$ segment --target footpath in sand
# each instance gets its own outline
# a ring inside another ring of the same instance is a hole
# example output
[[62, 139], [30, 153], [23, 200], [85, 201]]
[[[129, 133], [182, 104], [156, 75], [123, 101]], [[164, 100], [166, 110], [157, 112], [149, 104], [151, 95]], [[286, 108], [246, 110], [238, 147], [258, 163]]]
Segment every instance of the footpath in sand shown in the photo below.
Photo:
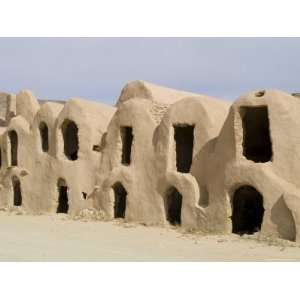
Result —
[[300, 261], [300, 244], [279, 240], [273, 241], [255, 236], [217, 235], [211, 236], [195, 234], [184, 234], [177, 229], [167, 228], [147, 227], [140, 225], [121, 223], [117, 221], [111, 222], [95, 221], [71, 220], [67, 216], [57, 215], [34, 216], [10, 214], [6, 212], [0, 212], [0, 238], [1, 242], [0, 255], [0, 261]]

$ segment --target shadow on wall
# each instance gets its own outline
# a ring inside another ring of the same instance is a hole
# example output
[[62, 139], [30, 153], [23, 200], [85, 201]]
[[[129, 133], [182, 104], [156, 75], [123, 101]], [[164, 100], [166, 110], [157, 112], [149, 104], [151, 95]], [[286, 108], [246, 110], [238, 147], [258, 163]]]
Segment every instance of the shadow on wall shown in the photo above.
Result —
[[283, 196], [281, 196], [274, 205], [271, 210], [271, 220], [275, 225], [276, 223], [278, 232], [280, 238], [285, 239], [292, 241], [296, 241], [296, 228], [293, 216], [290, 210], [287, 206], [284, 200]]

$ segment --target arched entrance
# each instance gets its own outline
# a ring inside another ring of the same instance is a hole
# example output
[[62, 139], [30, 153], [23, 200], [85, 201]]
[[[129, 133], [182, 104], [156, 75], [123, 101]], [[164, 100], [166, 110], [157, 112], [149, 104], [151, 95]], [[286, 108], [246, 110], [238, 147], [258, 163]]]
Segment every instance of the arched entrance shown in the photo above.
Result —
[[69, 209], [68, 198], [68, 188], [65, 180], [61, 178], [58, 181], [57, 185], [58, 191], [58, 200], [57, 213], [65, 213], [67, 214]]
[[14, 206], [21, 206], [22, 204], [22, 199], [21, 186], [19, 178], [17, 176], [13, 176], [12, 178], [13, 196], [13, 200]]
[[64, 145], [64, 152], [66, 156], [69, 160], [77, 160], [78, 158], [79, 143], [78, 132], [78, 128], [76, 124], [72, 121], [68, 120], [65, 120], [62, 126], [62, 130]]
[[166, 216], [168, 222], [173, 225], [180, 225], [181, 223], [181, 216], [182, 200], [182, 196], [175, 187], [170, 187], [166, 194], [165, 202], [165, 206]]
[[10, 130], [8, 134], [9, 136], [10, 146], [11, 162], [11, 166], [17, 166], [18, 164], [18, 136], [15, 130]]
[[232, 201], [232, 232], [240, 235], [245, 234], [252, 234], [258, 231], [260, 231], [263, 219], [264, 212], [263, 201], [263, 197], [256, 189], [251, 186], [242, 186], [237, 189], [234, 194]]
[[125, 218], [126, 206], [127, 191], [126, 190], [120, 182], [118, 182], [113, 185], [114, 197], [115, 198], [114, 205], [114, 218]]

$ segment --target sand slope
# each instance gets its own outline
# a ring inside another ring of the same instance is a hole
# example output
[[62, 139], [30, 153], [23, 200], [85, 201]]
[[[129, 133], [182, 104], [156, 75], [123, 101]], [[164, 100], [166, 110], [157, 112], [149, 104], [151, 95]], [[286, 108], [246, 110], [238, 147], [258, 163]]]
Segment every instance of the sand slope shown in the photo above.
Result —
[[115, 222], [109, 222], [91, 221], [87, 222], [70, 220], [64, 215], [42, 216], [16, 215], [0, 212], [0, 238], [1, 242], [0, 255], [0, 261], [234, 261], [238, 260], [249, 261], [275, 261], [279, 260], [288, 261], [300, 260], [300, 250], [299, 245], [292, 243], [280, 242], [270, 246], [270, 242], [258, 241], [254, 238], [245, 237], [241, 238], [233, 235], [223, 236], [203, 236], [191, 234], [182, 234], [179, 230], [145, 227], [140, 225], [122, 224]]

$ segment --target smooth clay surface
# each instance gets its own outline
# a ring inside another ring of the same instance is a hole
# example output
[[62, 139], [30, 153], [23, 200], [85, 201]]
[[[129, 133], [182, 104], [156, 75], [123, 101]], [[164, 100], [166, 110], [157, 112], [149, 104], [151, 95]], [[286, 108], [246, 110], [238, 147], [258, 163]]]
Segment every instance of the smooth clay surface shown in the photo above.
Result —
[[[115, 259], [132, 259], [129, 248], [164, 244], [161, 249], [151, 251], [153, 258], [143, 251], [137, 259], [203, 259], [205, 254], [208, 259], [220, 259], [214, 249], [215, 237], [201, 239], [202, 248], [190, 241], [177, 238], [177, 233], [157, 228], [174, 226], [180, 230], [214, 235], [219, 234], [227, 236], [222, 258], [228, 250], [228, 258], [240, 259], [253, 241], [240, 242], [239, 235], [258, 233], [271, 238], [299, 242], [300, 229], [300, 99], [283, 91], [273, 90], [254, 91], [242, 96], [232, 103], [210, 97], [163, 87], [142, 81], [132, 81], [122, 89], [115, 106], [111, 106], [78, 98], [72, 98], [67, 101], [40, 101], [29, 90], [22, 90], [17, 95], [0, 93], [0, 208], [5, 211], [18, 208], [36, 220], [23, 217], [29, 227], [36, 222], [41, 222], [38, 231], [45, 226], [45, 236], [54, 241], [61, 234], [68, 236], [67, 229], [70, 225], [69, 238], [75, 237], [86, 226], [90, 235], [83, 235], [86, 243], [81, 242], [89, 257]], [[132, 235], [122, 227], [115, 227], [109, 223], [78, 224], [70, 222], [47, 223], [47, 219], [36, 215], [64, 214], [71, 218], [82, 215], [83, 211], [91, 211], [99, 215], [104, 221], [119, 219], [123, 222], [157, 227], [154, 229], [139, 227], [132, 229]], [[98, 243], [102, 243], [101, 234], [108, 238], [110, 230], [112, 234], [111, 246], [92, 248]], [[240, 247], [240, 257], [237, 253], [230, 255], [231, 247]], [[127, 250], [119, 247], [118, 236], [128, 246]], [[273, 259], [283, 255], [275, 250]], [[105, 253], [105, 249], [109, 249], [116, 254]], [[297, 248], [284, 251], [292, 254]], [[65, 227], [63, 231], [58, 228], [58, 224]], [[213, 248], [206, 253], [205, 246]], [[168, 247], [174, 252], [167, 255]], [[181, 246], [186, 250], [176, 252]], [[231, 233], [237, 234], [236, 238], [231, 237]], [[62, 250], [61, 257], [67, 259]]]

